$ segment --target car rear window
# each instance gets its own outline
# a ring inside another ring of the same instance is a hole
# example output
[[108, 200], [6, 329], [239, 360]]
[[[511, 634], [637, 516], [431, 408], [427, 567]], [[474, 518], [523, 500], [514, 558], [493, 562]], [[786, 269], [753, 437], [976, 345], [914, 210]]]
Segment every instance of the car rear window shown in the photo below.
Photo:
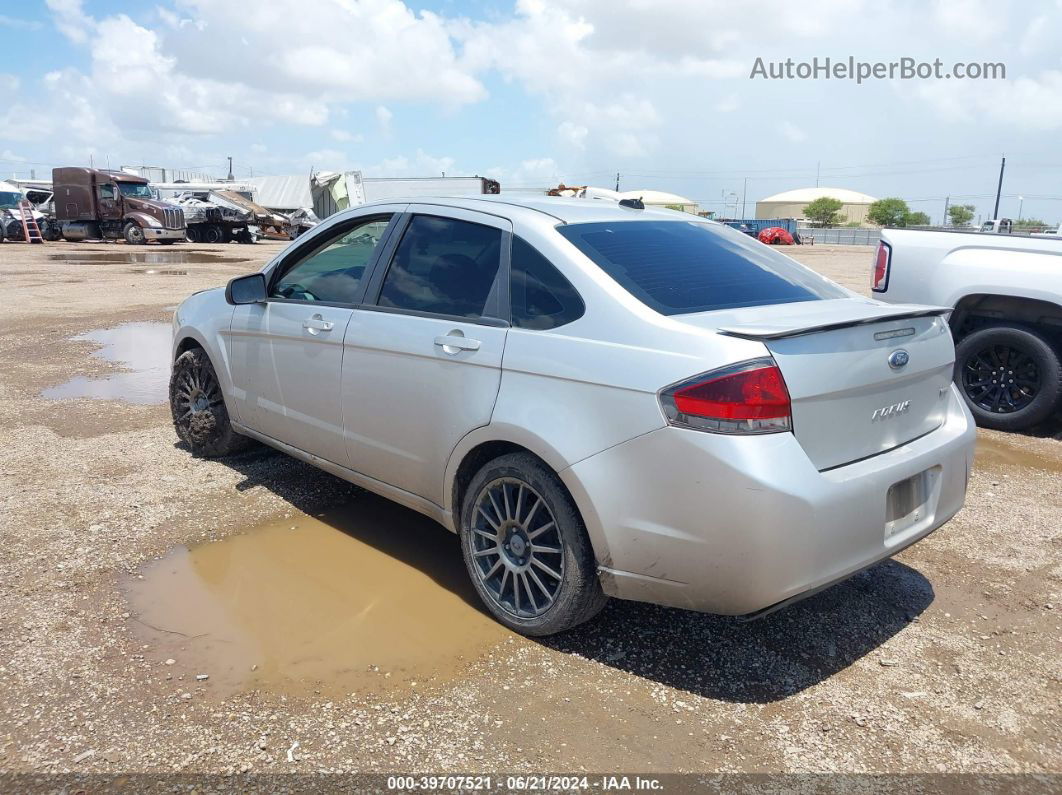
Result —
[[764, 244], [726, 226], [688, 221], [634, 220], [562, 225], [556, 230], [639, 300], [661, 314], [672, 315], [741, 307], [841, 298], [848, 295], [843, 289]]

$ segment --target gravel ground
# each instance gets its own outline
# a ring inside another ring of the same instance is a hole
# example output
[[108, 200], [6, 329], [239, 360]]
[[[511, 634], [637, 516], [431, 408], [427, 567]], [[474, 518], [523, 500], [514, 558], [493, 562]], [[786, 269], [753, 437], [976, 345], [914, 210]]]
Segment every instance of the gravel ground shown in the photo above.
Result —
[[[753, 623], [616, 601], [594, 623], [541, 643], [504, 632], [463, 652], [448, 647], [395, 677], [395, 685], [341, 690], [288, 679], [224, 692], [199, 679], [194, 645], [172, 640], [165, 648], [146, 639], [125, 585], [170, 550], [232, 535], [263, 521], [333, 514], [385, 516], [391, 525], [422, 525], [422, 519], [282, 455], [261, 451], [230, 461], [196, 460], [177, 444], [165, 406], [83, 399], [45, 401], [40, 392], [77, 376], [99, 377], [113, 371], [77, 334], [134, 321], [164, 321], [183, 296], [251, 270], [278, 250], [278, 245], [184, 246], [166, 249], [84, 244], [0, 245], [0, 274], [5, 288], [0, 331], [0, 772], [190, 772], [199, 773], [356, 771], [691, 772], [699, 771], [1059, 772], [1060, 748], [1062, 445], [1056, 437], [984, 432], [966, 508], [945, 528], [891, 560], [800, 604]], [[818, 246], [795, 251], [800, 260], [853, 288], [865, 292], [871, 253], [868, 248]], [[405, 568], [434, 578], [440, 594], [461, 589], [450, 576], [454, 560], [426, 561], [403, 557]], [[111, 261], [134, 253], [159, 262]]]

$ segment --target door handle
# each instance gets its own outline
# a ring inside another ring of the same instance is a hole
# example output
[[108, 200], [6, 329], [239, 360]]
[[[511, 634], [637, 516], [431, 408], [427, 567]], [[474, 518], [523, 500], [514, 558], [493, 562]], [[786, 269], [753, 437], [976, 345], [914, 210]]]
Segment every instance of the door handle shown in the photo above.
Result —
[[477, 340], [450, 334], [452, 335], [439, 336], [435, 338], [434, 343], [435, 345], [443, 348], [444, 352], [452, 355], [462, 351], [474, 351], [480, 349], [481, 341]]
[[316, 334], [322, 331], [326, 332], [332, 330], [334, 326], [334, 322], [324, 320], [320, 314], [316, 314], [302, 323], [302, 327], [311, 334]]

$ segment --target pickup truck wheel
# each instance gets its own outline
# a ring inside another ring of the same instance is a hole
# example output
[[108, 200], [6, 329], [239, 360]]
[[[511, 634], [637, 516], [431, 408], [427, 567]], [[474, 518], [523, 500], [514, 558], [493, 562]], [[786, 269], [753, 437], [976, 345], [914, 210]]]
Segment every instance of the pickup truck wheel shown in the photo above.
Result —
[[129, 222], [125, 225], [123, 233], [126, 243], [132, 245], [141, 245], [146, 243], [146, 238], [142, 229], [139, 225], [134, 222]]
[[229, 418], [217, 376], [208, 356], [202, 349], [194, 348], [180, 355], [174, 363], [171, 376], [169, 390], [172, 417], [177, 436], [189, 446], [194, 455], [204, 457], [217, 457], [230, 455], [241, 451], [250, 445], [250, 439], [235, 432]]
[[462, 504], [460, 534], [464, 560], [475, 589], [492, 615], [509, 628], [529, 636], [546, 636], [567, 630], [597, 615], [607, 601], [598, 581], [593, 551], [577, 509], [553, 472], [526, 452], [505, 455], [486, 464], [470, 481]]
[[980, 329], [962, 339], [956, 349], [955, 379], [978, 425], [990, 428], [1010, 431], [1023, 429], [1046, 420], [1057, 407], [1062, 396], [1062, 364], [1057, 353], [1047, 341], [1032, 329], [1010, 325], [998, 325]]

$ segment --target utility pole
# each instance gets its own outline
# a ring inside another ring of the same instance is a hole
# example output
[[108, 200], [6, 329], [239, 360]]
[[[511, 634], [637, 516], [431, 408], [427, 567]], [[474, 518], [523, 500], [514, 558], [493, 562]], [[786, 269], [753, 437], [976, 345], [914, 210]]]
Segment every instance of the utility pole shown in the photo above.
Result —
[[618, 171], [616, 174], [615, 187], [615, 191], [618, 193], [620, 189], [620, 174]]
[[234, 181], [234, 177], [232, 167], [232, 157], [228, 156], [228, 176], [227, 178], [229, 182]]
[[943, 219], [942, 225], [947, 227], [948, 223], [948, 211], [950, 199], [950, 196], [948, 196], [945, 201]]
[[1003, 179], [1005, 167], [1005, 156], [1003, 156], [1001, 160], [1001, 164], [994, 209], [992, 219], [994, 220], [999, 218], [999, 206]]
[[746, 219], [746, 206], [747, 184], [748, 178], [745, 176], [744, 181], [742, 197], [742, 219]]
[[1018, 221], [1020, 225], [1022, 219], [1022, 215], [1023, 199], [1024, 201], [1023, 195], [1019, 195], [1019, 206]]

